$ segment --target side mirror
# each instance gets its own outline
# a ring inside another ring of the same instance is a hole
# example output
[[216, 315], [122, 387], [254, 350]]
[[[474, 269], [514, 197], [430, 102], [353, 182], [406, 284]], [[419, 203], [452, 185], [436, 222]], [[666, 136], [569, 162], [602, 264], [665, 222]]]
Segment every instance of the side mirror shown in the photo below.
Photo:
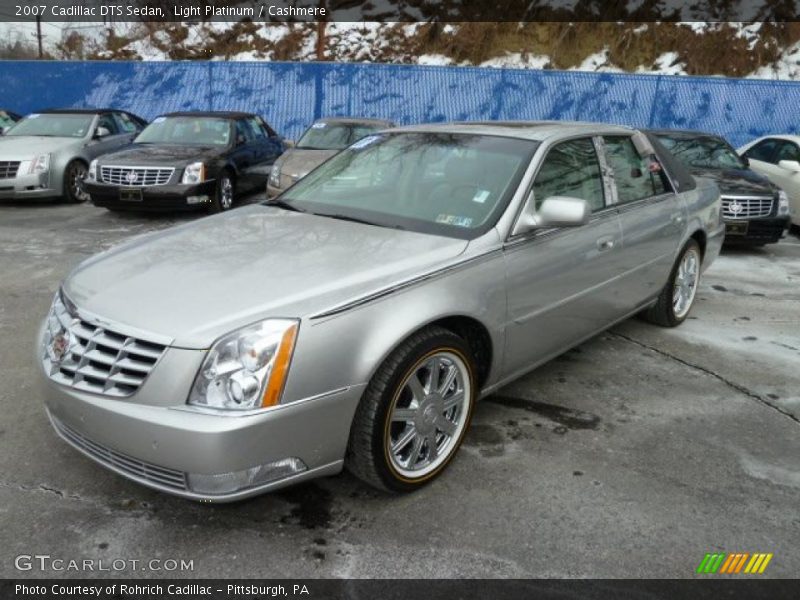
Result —
[[236, 144], [237, 146], [241, 146], [245, 144], [246, 142], [245, 136], [240, 134], [241, 135], [237, 135], [236, 140]]
[[794, 172], [800, 172], [800, 162], [793, 160], [782, 160], [778, 162], [778, 166], [784, 169]]
[[94, 136], [94, 138], [99, 139], [109, 136], [111, 133], [109, 129], [101, 126], [96, 129]]
[[741, 155], [740, 158], [745, 166], [748, 167], [750, 167], [750, 161], [748, 157], [743, 155]]
[[[573, 197], [561, 196], [553, 196], [546, 199], [534, 214], [526, 210], [512, 233], [515, 235], [536, 229], [563, 227], [575, 227], [587, 224], [592, 214], [588, 204], [585, 200]], [[532, 204], [526, 208], [532, 208]]]
[[287, 139], [283, 139], [283, 143], [287, 149], [294, 148], [296, 145], [296, 141]]

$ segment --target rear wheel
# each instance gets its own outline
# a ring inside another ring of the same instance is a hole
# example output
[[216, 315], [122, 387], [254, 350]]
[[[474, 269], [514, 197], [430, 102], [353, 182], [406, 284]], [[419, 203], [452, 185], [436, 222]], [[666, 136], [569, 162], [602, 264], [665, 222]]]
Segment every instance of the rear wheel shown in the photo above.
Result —
[[672, 270], [668, 281], [655, 304], [645, 311], [644, 316], [649, 321], [665, 327], [675, 327], [681, 323], [687, 318], [694, 301], [699, 283], [702, 258], [701, 250], [697, 241], [691, 239], [684, 247]]
[[235, 181], [232, 175], [229, 171], [224, 171], [220, 176], [218, 180], [213, 201], [211, 204], [211, 212], [217, 213], [229, 210], [233, 207], [235, 196]]
[[69, 163], [66, 168], [64, 174], [64, 190], [63, 197], [67, 202], [76, 203], [84, 202], [89, 199], [88, 193], [84, 190], [83, 186], [88, 170], [87, 166], [81, 161], [76, 160]]
[[414, 335], [398, 347], [381, 366], [369, 384], [356, 412], [350, 436], [346, 465], [351, 472], [364, 481], [378, 488], [393, 492], [412, 492], [440, 474], [454, 457], [468, 428], [477, 394], [474, 363], [468, 346], [462, 338], [443, 328], [430, 327]]

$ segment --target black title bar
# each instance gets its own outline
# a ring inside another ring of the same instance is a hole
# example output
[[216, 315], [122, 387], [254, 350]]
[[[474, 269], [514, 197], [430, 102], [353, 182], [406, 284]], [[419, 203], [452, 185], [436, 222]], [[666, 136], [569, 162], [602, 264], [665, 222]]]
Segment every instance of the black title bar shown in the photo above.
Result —
[[542, 21], [601, 22], [704, 21], [708, 22], [755, 21], [800, 21], [800, 0], [669, 0], [664, 2], [623, 0], [505, 0], [501, 3], [482, 0], [176, 0], [0, 0], [0, 20], [30, 22], [38, 19], [57, 22], [137, 22], [201, 21], [306, 22], [330, 21], [351, 22], [369, 21], [374, 22], [531, 22]]

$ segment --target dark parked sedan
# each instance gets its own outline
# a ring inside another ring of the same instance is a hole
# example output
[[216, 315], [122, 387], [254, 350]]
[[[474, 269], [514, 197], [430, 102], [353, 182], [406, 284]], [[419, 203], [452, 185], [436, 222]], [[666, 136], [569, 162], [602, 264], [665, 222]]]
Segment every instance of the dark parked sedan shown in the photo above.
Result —
[[4, 109], [0, 108], [0, 135], [4, 134], [6, 130], [17, 122], [22, 119], [22, 116], [14, 112]]
[[687, 165], [694, 175], [711, 179], [717, 183], [721, 191], [723, 214], [726, 225], [726, 243], [758, 246], [779, 241], [790, 222], [788, 198], [784, 192], [765, 177], [750, 169], [748, 160], [739, 156], [724, 138], [710, 134], [691, 131], [662, 130], [653, 132], [662, 144]]
[[238, 195], [257, 189], [263, 189], [275, 161], [285, 150], [284, 140], [260, 117], [251, 113], [228, 112], [180, 112], [157, 117], [126, 149], [103, 156], [90, 165], [86, 189], [95, 205], [114, 210], [155, 210], [168, 211], [204, 208], [216, 213], [230, 209]]

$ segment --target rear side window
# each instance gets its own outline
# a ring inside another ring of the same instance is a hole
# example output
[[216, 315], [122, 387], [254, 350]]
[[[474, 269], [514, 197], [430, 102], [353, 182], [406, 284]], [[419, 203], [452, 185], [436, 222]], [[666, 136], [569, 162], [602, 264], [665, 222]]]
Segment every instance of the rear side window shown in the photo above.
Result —
[[778, 145], [778, 150], [774, 160], [776, 164], [782, 160], [796, 161], [800, 162], [800, 148], [792, 142], [784, 141]]
[[617, 190], [619, 204], [635, 201], [665, 193], [667, 189], [660, 173], [649, 172], [647, 161], [639, 155], [630, 137], [624, 136], [609, 136], [604, 138], [607, 160], [610, 168], [612, 169]]
[[765, 162], [774, 162], [772, 157], [774, 156], [777, 144], [777, 140], [773, 139], [767, 139], [758, 143], [746, 151], [743, 155], [750, 159]]
[[536, 176], [533, 186], [535, 204], [538, 209], [547, 198], [554, 196], [568, 196], [586, 200], [593, 212], [602, 209], [605, 205], [601, 172], [594, 144], [590, 138], [564, 142], [553, 147], [546, 156]]

